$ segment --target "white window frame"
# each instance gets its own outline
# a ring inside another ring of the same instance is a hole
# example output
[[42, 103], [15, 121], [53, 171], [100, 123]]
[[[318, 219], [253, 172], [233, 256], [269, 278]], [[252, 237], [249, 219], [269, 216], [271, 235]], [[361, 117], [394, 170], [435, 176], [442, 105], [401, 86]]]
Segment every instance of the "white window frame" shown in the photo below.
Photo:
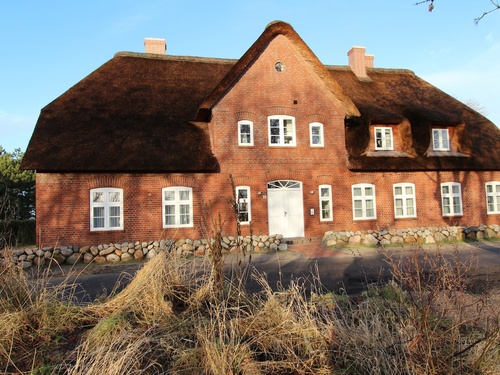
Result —
[[[124, 226], [123, 201], [123, 189], [107, 187], [108, 188], [96, 188], [90, 190], [90, 231], [96, 231], [123, 230]], [[96, 226], [95, 220], [102, 219], [103, 221], [103, 226]], [[96, 210], [100, 208], [102, 209], [102, 215], [96, 216]], [[118, 219], [118, 225], [113, 225], [112, 220], [114, 219]], [[102, 200], [96, 201], [97, 197], [102, 197]], [[118, 209], [118, 214], [112, 211]]]
[[[246, 120], [240, 120], [242, 121], [238, 121], [238, 145], [241, 146], [252, 146], [254, 145], [253, 126], [253, 122]], [[242, 126], [244, 125], [248, 125], [249, 127], [249, 141], [247, 142], [243, 142], [242, 135], [246, 134], [242, 132]]]
[[[324, 137], [323, 124], [318, 122], [312, 122], [309, 127], [310, 129], [310, 146], [313, 147], [324, 147]], [[313, 129], [315, 128], [319, 128], [319, 134], [313, 134]], [[315, 143], [316, 138], [319, 142]]]
[[[173, 186], [171, 187], [162, 188], [162, 218], [163, 228], [172, 228], [193, 227], [193, 190], [191, 187], [179, 186]], [[167, 223], [167, 211], [166, 206], [173, 206], [174, 210], [173, 215], [168, 215], [174, 218], [174, 224]], [[169, 193], [173, 193], [173, 199], [166, 200], [167, 191]], [[188, 192], [188, 199], [184, 199], [181, 195], [182, 192]], [[185, 210], [187, 205], [188, 213], [181, 211]]]
[[[378, 150], [392, 150], [394, 149], [394, 145], [393, 130], [391, 127], [374, 127], [375, 145], [375, 149]], [[380, 139], [380, 147], [378, 144], [378, 139]], [[389, 141], [389, 145], [387, 145], [387, 141]], [[380, 137], [377, 136], [380, 134]], [[387, 135], [387, 131], [389, 131], [388, 133]]]
[[432, 142], [433, 150], [436, 151], [449, 151], [450, 147], [449, 130], [445, 128], [433, 128], [432, 131]]
[[[358, 184], [352, 185], [352, 198], [353, 220], [374, 220], [377, 218], [376, 207], [376, 190], [374, 184], [361, 183], [363, 184]], [[367, 189], [372, 189], [372, 195], [366, 195]], [[355, 195], [355, 191], [358, 189], [362, 190], [360, 195]], [[357, 211], [361, 210], [362, 215], [357, 217], [356, 216]], [[373, 210], [372, 215], [368, 215], [368, 210]], [[356, 207], [356, 202], [359, 202], [361, 207]]]
[[[394, 207], [394, 212], [395, 218], [413, 218], [417, 217], [416, 206], [416, 202], [415, 185], [412, 183], [399, 183], [393, 185]], [[398, 214], [398, 209], [402, 210], [402, 214]], [[402, 190], [398, 193], [398, 189]], [[410, 193], [407, 189], [411, 189]]]
[[[234, 189], [236, 190], [236, 195], [237, 219], [240, 225], [249, 225], [251, 221], [251, 201], [250, 186], [238, 186]], [[247, 213], [247, 220], [240, 220], [240, 210]], [[243, 196], [240, 197], [240, 192], [243, 192], [246, 191], [246, 198]], [[246, 204], [246, 210], [242, 210], [243, 204]]]
[[489, 181], [491, 182], [486, 182], [485, 186], [486, 198], [487, 214], [500, 214], [500, 181]]
[[[280, 115], [268, 116], [268, 136], [269, 146], [278, 147], [291, 147], [296, 146], [296, 131], [295, 118], [291, 116]], [[287, 129], [284, 122], [289, 122], [291, 125], [291, 129]], [[271, 126], [271, 122], [278, 121], [278, 126]], [[274, 129], [278, 129], [278, 134], [272, 134]]]
[[[319, 195], [319, 200], [320, 221], [333, 221], [332, 197], [332, 190], [331, 185], [323, 184], [318, 186]], [[324, 208], [324, 204], [327, 204], [327, 209]], [[328, 211], [328, 216], [324, 214]]]
[[441, 191], [442, 211], [442, 215], [446, 217], [457, 216], [463, 216], [463, 209], [461, 189], [461, 184], [456, 182], [450, 182], [448, 183], [441, 183]]

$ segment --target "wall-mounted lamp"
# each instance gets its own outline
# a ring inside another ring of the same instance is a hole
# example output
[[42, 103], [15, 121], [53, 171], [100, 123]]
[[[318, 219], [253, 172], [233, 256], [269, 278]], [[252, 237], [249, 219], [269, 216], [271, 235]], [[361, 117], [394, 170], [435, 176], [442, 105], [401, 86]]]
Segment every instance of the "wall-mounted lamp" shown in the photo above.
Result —
[[314, 194], [314, 190], [312, 190], [311, 189], [310, 194]]
[[262, 192], [260, 191], [259, 190], [257, 194], [259, 195], [262, 195]]

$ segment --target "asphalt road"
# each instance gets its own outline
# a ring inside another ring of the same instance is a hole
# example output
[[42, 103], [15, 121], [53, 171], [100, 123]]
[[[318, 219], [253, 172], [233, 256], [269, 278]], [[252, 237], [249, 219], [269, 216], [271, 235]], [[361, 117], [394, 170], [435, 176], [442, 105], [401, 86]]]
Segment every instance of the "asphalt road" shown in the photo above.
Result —
[[[288, 287], [292, 281], [305, 286], [306, 290], [342, 292], [355, 295], [365, 288], [367, 284], [391, 278], [391, 270], [387, 261], [387, 254], [396, 259], [413, 254], [416, 249], [408, 247], [404, 248], [390, 248], [381, 250], [373, 248], [347, 248], [332, 250], [325, 250], [320, 254], [311, 254], [306, 251], [291, 250], [265, 253], [253, 253], [249, 259], [237, 254], [226, 255], [224, 271], [226, 277], [231, 278], [237, 270], [252, 270], [248, 273], [257, 273], [266, 279], [268, 284], [275, 290]], [[75, 283], [76, 298], [82, 303], [91, 302], [100, 297], [109, 295], [113, 292], [118, 292], [125, 287], [144, 263], [128, 263], [126, 264], [91, 265], [83, 269], [79, 268], [71, 269], [66, 268], [54, 273], [51, 282], [55, 284], [66, 282]], [[500, 242], [484, 241], [479, 243], [450, 244], [439, 246], [439, 251], [448, 259], [459, 259], [466, 263], [471, 261], [475, 264], [474, 271], [477, 288], [500, 288]], [[251, 292], [258, 292], [261, 288], [260, 284], [249, 275], [246, 279], [246, 289]], [[438, 246], [425, 247], [431, 252], [438, 251]], [[202, 263], [202, 259], [195, 259], [190, 261]]]

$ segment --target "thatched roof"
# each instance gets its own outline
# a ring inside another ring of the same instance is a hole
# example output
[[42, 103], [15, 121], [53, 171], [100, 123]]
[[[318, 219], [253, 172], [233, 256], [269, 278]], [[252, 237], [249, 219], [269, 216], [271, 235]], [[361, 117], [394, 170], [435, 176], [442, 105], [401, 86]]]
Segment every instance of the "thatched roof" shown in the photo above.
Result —
[[215, 171], [219, 168], [212, 152], [206, 124], [192, 123], [201, 102], [234, 64], [234, 60], [187, 58], [128, 53], [118, 53], [113, 58], [70, 89], [42, 110], [23, 161], [23, 168], [45, 171], [80, 171], [111, 172], [144, 171], [192, 172]]
[[[348, 167], [353, 170], [381, 171], [388, 170], [500, 170], [500, 129], [483, 116], [420, 78], [408, 70], [386, 69], [367, 69], [370, 81], [359, 81], [350, 70], [330, 66], [331, 74], [360, 110], [362, 116], [346, 120], [346, 144], [349, 155]], [[364, 152], [368, 148], [369, 128], [372, 124], [383, 124], [401, 126], [409, 125], [405, 135], [404, 143], [411, 151], [411, 157], [374, 157]], [[427, 153], [431, 140], [431, 126], [440, 126], [453, 127], [458, 138], [458, 152], [442, 153], [438, 156]]]
[[[359, 80], [348, 67], [323, 66], [288, 23], [271, 23], [240, 60], [178, 57], [133, 53], [120, 53], [74, 86], [42, 110], [22, 164], [23, 168], [59, 172], [217, 172], [218, 165], [211, 149], [207, 123], [210, 119], [211, 110], [266, 47], [275, 36], [284, 35], [289, 39], [338, 100], [346, 115], [346, 146], [349, 154], [348, 167], [353, 170], [427, 170], [438, 169], [461, 170], [500, 169], [500, 130], [483, 116], [424, 81], [408, 70], [382, 69], [367, 69], [369, 80]], [[371, 156], [367, 151], [370, 124], [388, 124], [404, 128], [405, 156]], [[455, 126], [460, 142], [459, 154], [450, 156], [428, 156], [426, 152], [431, 140], [430, 125]]]

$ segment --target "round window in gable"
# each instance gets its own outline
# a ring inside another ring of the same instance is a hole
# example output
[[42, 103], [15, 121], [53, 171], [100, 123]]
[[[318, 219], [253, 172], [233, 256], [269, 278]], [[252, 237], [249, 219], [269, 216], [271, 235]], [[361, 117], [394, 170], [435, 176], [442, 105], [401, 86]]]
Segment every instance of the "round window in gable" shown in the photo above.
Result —
[[285, 65], [281, 62], [276, 62], [275, 66], [275, 70], [278, 72], [283, 72], [285, 68]]

